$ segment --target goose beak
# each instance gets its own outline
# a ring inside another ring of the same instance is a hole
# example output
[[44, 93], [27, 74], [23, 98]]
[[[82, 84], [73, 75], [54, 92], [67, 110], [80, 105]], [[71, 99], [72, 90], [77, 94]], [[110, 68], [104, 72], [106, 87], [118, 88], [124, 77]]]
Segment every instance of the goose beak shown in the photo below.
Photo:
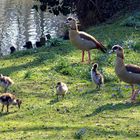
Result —
[[20, 109], [20, 104], [18, 104], [18, 108]]
[[64, 22], [66, 28], [70, 28], [70, 23], [67, 21]]
[[64, 24], [69, 25], [69, 21], [67, 19], [66, 21], [65, 19]]
[[20, 109], [22, 102], [21, 100], [18, 100], [18, 104], [17, 104], [19, 109]]
[[65, 21], [64, 24], [68, 24], [68, 21]]
[[111, 50], [107, 53], [111, 54], [115, 51]]

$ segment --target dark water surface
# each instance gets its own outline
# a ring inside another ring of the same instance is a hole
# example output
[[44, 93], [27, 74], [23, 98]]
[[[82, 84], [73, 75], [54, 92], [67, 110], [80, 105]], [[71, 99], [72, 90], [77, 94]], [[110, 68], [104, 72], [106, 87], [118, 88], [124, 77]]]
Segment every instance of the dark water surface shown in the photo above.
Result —
[[6, 55], [10, 53], [10, 47], [12, 46], [16, 47], [17, 50], [22, 50], [24, 45], [26, 41], [32, 41], [33, 45], [42, 36], [48, 34], [46, 33], [50, 33], [52, 37], [55, 37], [60, 36], [64, 33], [62, 33], [63, 23], [65, 17], [61, 16], [55, 16], [52, 14], [48, 12], [38, 12], [31, 7], [35, 4], [39, 4], [32, 0], [0, 0], [0, 55]]

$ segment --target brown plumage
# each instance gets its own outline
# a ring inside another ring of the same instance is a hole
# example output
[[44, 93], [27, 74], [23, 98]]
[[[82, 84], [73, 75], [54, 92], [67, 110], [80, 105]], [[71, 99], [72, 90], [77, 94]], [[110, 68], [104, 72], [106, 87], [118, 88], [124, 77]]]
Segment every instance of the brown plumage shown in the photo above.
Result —
[[127, 71], [140, 74], [140, 67], [136, 66], [137, 65], [127, 64], [129, 65], [125, 65]]
[[58, 82], [56, 86], [56, 90], [57, 100], [59, 95], [60, 96], [64, 97], [68, 90], [68, 88], [66, 84], [62, 82]]
[[124, 62], [124, 51], [122, 47], [118, 45], [115, 45], [112, 47], [112, 51], [110, 52], [116, 52], [117, 56], [116, 59], [116, 63], [115, 70], [116, 74], [120, 80], [130, 84], [132, 87], [132, 94], [131, 99], [135, 100], [134, 99], [134, 95], [135, 91], [134, 86], [136, 84], [140, 84], [140, 67], [132, 64], [125, 65]]
[[104, 78], [102, 74], [97, 70], [98, 66], [98, 64], [97, 63], [93, 64], [93, 65], [91, 69], [91, 76], [92, 82], [93, 82], [98, 86], [96, 87], [100, 89], [101, 85], [103, 85], [104, 83]]
[[91, 59], [90, 56], [90, 50], [93, 49], [98, 49], [105, 53], [107, 50], [103, 45], [92, 36], [88, 34], [85, 32], [83, 32], [78, 30], [78, 26], [76, 20], [73, 18], [67, 18], [67, 24], [69, 27], [69, 37], [72, 44], [79, 49], [82, 50], [82, 63], [84, 60], [84, 51], [87, 51], [88, 53], [89, 63]]
[[136, 101], [135, 100], [138, 94], [140, 94], [140, 89], [136, 90], [135, 89], [133, 96], [132, 101]]
[[1, 74], [0, 75], [0, 84], [3, 88], [4, 86], [5, 91], [3, 92], [6, 92], [9, 86], [15, 83], [13, 81], [10, 77], [4, 76]]
[[15, 95], [14, 95], [10, 93], [4, 93], [0, 95], [0, 102], [2, 105], [2, 110], [1, 108], [2, 113], [5, 105], [7, 108], [7, 112], [9, 112], [9, 105], [17, 105], [20, 109], [20, 106], [22, 102], [20, 99], [16, 99]]

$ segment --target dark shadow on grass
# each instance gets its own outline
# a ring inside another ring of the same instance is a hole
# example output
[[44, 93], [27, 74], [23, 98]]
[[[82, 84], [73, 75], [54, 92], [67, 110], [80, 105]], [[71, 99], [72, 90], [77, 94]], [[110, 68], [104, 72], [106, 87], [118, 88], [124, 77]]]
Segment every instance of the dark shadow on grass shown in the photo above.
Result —
[[52, 99], [49, 104], [52, 105], [60, 101], [56, 98], [54, 99]]
[[75, 50], [75, 47], [74, 47], [68, 43], [64, 41], [63, 41], [58, 45], [50, 47], [47, 46], [39, 48], [28, 49], [24, 50], [18, 51], [10, 55], [2, 57], [2, 59], [6, 60], [18, 58], [28, 56], [38, 56], [39, 53], [52, 53], [52, 52], [56, 54], [60, 54], [65, 55], [66, 53], [66, 55], [71, 52]]
[[12, 114], [16, 113], [18, 111], [14, 111], [12, 112], [0, 112], [0, 117], [6, 116]]
[[[13, 129], [8, 129], [1, 132], [2, 133], [7, 133], [12, 132], [14, 133], [22, 131], [27, 132], [39, 131], [43, 131], [48, 132], [46, 131], [51, 131], [52, 134], [54, 130], [55, 131], [61, 135], [61, 132], [65, 131], [69, 131], [67, 132], [71, 133], [71, 131], [75, 131], [75, 133], [81, 129], [83, 129], [83, 127], [77, 126], [67, 126], [69, 125], [63, 126], [46, 126], [44, 123], [44, 125], [29, 127], [30, 126], [17, 128], [15, 127], [13, 132]], [[100, 138], [105, 137], [110, 137], [108, 136], [114, 137], [123, 135], [121, 136], [126, 137], [133, 138], [140, 135], [134, 134], [136, 133], [130, 132], [131, 133], [121, 130], [120, 131], [114, 130], [108, 130], [104, 127], [105, 128], [93, 127], [84, 127], [85, 130], [86, 128], [86, 133], [91, 132], [95, 135]], [[72, 136], [75, 137], [75, 135]]]
[[95, 95], [102, 93], [101, 92], [101, 90], [94, 88], [96, 89], [90, 90], [89, 90], [85, 92], [82, 94], [80, 95], [82, 96], [90, 94]]
[[94, 133], [100, 137], [105, 137], [112, 138], [118, 136], [122, 136], [126, 138], [135, 138], [139, 136], [140, 135], [133, 133], [135, 132], [130, 131], [132, 132], [128, 132], [124, 130], [125, 131], [121, 130], [120, 131], [114, 130], [109, 130], [105, 128], [96, 128], [95, 130], [94, 128]]
[[115, 104], [109, 103], [101, 106], [97, 108], [93, 111], [93, 113], [87, 115], [84, 117], [89, 117], [97, 115], [100, 113], [102, 113], [104, 111], [110, 111], [108, 110], [112, 111], [110, 110], [115, 111], [125, 109], [126, 109], [136, 106], [140, 106], [140, 102], [135, 104], [131, 103], [121, 103]]

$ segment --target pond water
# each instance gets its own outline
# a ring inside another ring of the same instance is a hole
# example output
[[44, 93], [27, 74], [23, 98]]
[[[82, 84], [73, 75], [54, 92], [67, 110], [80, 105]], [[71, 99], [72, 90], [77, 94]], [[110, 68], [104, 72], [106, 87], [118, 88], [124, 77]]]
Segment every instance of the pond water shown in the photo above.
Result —
[[13, 46], [18, 50], [23, 50], [23, 44], [24, 46], [26, 41], [31, 41], [33, 44], [40, 39], [41, 36], [45, 36], [46, 34], [50, 33], [52, 37], [55, 37], [63, 35], [63, 22], [65, 18], [65, 17], [61, 15], [59, 16], [55, 16], [52, 14], [48, 12], [44, 12], [38, 11], [38, 12], [34, 9], [32, 9], [33, 5], [36, 4], [41, 4], [31, 0], [0, 0], [0, 55], [6, 55], [10, 53], [10, 47]]

